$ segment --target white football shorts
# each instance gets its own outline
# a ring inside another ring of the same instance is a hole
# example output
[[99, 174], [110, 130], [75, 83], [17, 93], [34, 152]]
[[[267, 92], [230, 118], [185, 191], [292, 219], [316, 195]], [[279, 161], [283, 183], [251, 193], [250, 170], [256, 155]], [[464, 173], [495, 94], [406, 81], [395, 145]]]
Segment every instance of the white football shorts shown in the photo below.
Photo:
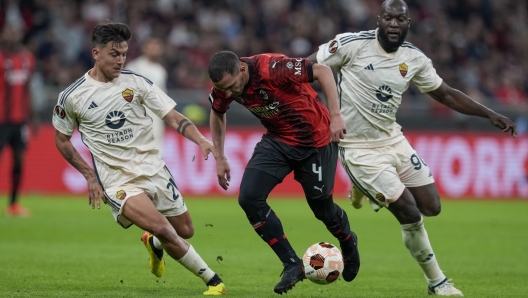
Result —
[[339, 158], [352, 183], [360, 189], [368, 198], [375, 210], [387, 206], [398, 199], [401, 195], [406, 187], [418, 187], [434, 183], [434, 179], [427, 165], [418, 155], [406, 139], [385, 147], [355, 149], [339, 147]]
[[152, 177], [144, 176], [140, 176], [118, 187], [110, 187], [105, 190], [105, 194], [112, 213], [116, 221], [124, 228], [129, 228], [132, 224], [122, 213], [122, 208], [129, 198], [139, 194], [144, 193], [151, 199], [158, 211], [166, 217], [178, 216], [186, 212], [187, 208], [182, 196], [176, 186], [174, 179], [166, 167], [165, 167]]

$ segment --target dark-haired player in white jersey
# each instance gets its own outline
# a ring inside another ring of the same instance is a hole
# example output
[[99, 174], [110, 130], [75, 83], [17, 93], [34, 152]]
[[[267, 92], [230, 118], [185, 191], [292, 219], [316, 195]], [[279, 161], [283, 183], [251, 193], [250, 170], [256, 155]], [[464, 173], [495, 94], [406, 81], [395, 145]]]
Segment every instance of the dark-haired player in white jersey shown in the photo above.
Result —
[[339, 34], [333, 40], [320, 46], [318, 52], [310, 56], [310, 60], [332, 67], [338, 72], [338, 85], [341, 101], [341, 112], [346, 123], [346, 138], [340, 142], [340, 159], [354, 186], [352, 192], [352, 204], [357, 208], [361, 207], [364, 194], [376, 210], [384, 206], [392, 212], [401, 225], [404, 244], [422, 269], [427, 281], [429, 294], [444, 296], [464, 296], [446, 277], [440, 269], [424, 228], [422, 216], [437, 216], [441, 208], [439, 194], [428, 167], [406, 140], [395, 118], [403, 93], [412, 81], [423, 92], [428, 94], [441, 103], [460, 113], [488, 118], [492, 124], [515, 137], [516, 129], [512, 121], [476, 102], [460, 91], [450, 87], [437, 75], [430, 59], [412, 44], [404, 41], [410, 22], [408, 6], [401, 0], [388, 0], [383, 2], [378, 20], [378, 30]]
[[[150, 255], [151, 272], [160, 278], [165, 270], [164, 250], [187, 269], [202, 279], [208, 288], [203, 295], [214, 296], [225, 294], [226, 289], [220, 277], [212, 271], [189, 243], [183, 238], [191, 238], [194, 232], [191, 217], [173, 178], [158, 153], [152, 129], [152, 120], [146, 113], [146, 106], [174, 129], [188, 139], [199, 145], [205, 160], [214, 147], [187, 118], [174, 110], [175, 102], [147, 78], [130, 71], [123, 70], [131, 34], [127, 25], [118, 23], [105, 23], [95, 27], [92, 36], [94, 67], [60, 94], [53, 113], [53, 124], [55, 128], [55, 143], [62, 156], [87, 179], [89, 194], [89, 204], [100, 209], [100, 198], [109, 205], [116, 221], [127, 229], [132, 223], [146, 231], [142, 239]], [[70, 141], [76, 125], [92, 155], [93, 169], [83, 160]]]

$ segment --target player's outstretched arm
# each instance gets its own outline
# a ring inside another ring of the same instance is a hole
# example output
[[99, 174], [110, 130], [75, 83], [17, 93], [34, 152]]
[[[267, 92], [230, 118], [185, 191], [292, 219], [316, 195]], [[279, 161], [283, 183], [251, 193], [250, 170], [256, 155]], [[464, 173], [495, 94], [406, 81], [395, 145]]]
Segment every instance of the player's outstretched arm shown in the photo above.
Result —
[[317, 52], [316, 52], [312, 54], [308, 57], [307, 58], [310, 62], [314, 63], [318, 63], [317, 58]]
[[210, 120], [210, 127], [214, 146], [216, 150], [214, 156], [216, 161], [217, 175], [219, 185], [225, 190], [227, 190], [229, 186], [230, 176], [230, 167], [224, 154], [224, 144], [226, 129], [226, 115], [218, 113], [211, 109]]
[[330, 127], [332, 140], [334, 142], [338, 142], [342, 139], [344, 139], [344, 134], [346, 134], [345, 124], [340, 112], [337, 90], [333, 77], [332, 70], [327, 66], [319, 64], [313, 64], [313, 73], [314, 79], [318, 80], [321, 86], [323, 92], [325, 96], [330, 114], [331, 119], [331, 123]]
[[488, 118], [493, 125], [501, 129], [505, 132], [511, 132], [512, 137], [516, 137], [516, 127], [513, 121], [506, 117], [494, 111], [475, 101], [462, 92], [449, 86], [443, 81], [440, 87], [433, 91], [428, 92], [429, 95], [439, 102], [462, 114], [479, 116], [484, 118]]
[[207, 160], [209, 153], [214, 152], [214, 148], [212, 142], [205, 138], [197, 128], [190, 120], [180, 113], [175, 110], [171, 110], [163, 119], [167, 124], [175, 130], [186, 138], [192, 141], [200, 146], [204, 159]]
[[68, 136], [56, 130], [54, 137], [56, 146], [58, 150], [65, 159], [84, 176], [88, 183], [89, 197], [89, 205], [92, 205], [94, 209], [96, 205], [99, 210], [100, 208], [100, 199], [102, 198], [105, 205], [107, 201], [104, 195], [102, 187], [97, 179], [96, 173], [86, 162], [80, 155], [71, 142], [71, 136]]

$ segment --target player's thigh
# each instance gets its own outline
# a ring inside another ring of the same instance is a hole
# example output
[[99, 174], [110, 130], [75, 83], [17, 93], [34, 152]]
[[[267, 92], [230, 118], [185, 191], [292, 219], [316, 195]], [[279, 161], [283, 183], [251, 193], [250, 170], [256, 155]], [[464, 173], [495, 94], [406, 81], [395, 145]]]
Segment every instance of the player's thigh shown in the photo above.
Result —
[[149, 197], [145, 193], [141, 193], [127, 198], [125, 203], [123, 204], [121, 214], [138, 227], [155, 235], [167, 239], [173, 239], [177, 237], [176, 231], [172, 227], [167, 219], [158, 211]]
[[[285, 148], [280, 148], [274, 141], [264, 136], [261, 141], [256, 145], [252, 156], [246, 166], [246, 171], [249, 169], [255, 169], [273, 176], [281, 181], [293, 170], [292, 166], [286, 152], [282, 151]], [[244, 182], [244, 176], [241, 183], [241, 189]], [[245, 182], [247, 182], [246, 178]]]
[[183, 197], [178, 189], [175, 181], [168, 169], [165, 167], [158, 172], [158, 173], [151, 177], [149, 182], [147, 184], [147, 194], [151, 199], [155, 207], [161, 214], [169, 219], [169, 221], [181, 237], [186, 238], [193, 237], [194, 231], [192, 220], [184, 201]]
[[406, 139], [396, 144], [395, 148], [401, 161], [398, 170], [401, 180], [413, 195], [418, 207], [424, 215], [429, 216], [437, 215], [440, 211], [440, 198], [435, 183], [434, 179], [428, 166], [424, 161], [412, 147]]
[[299, 182], [302, 186], [307, 199], [327, 199], [333, 192], [338, 156], [338, 148], [337, 143], [330, 143], [329, 145], [317, 149], [314, 153], [304, 160], [295, 163], [294, 172], [294, 179]]
[[339, 156], [341, 163], [354, 186], [358, 187], [369, 199], [372, 203], [378, 207], [387, 207], [388, 204], [398, 200], [404, 191], [405, 187], [401, 181], [396, 169], [397, 163], [397, 159], [394, 155], [392, 148], [388, 147], [369, 149], [351, 149], [339, 148]]
[[9, 127], [7, 124], [0, 124], [0, 152], [2, 151], [5, 146], [8, 142], [9, 134], [10, 134]]

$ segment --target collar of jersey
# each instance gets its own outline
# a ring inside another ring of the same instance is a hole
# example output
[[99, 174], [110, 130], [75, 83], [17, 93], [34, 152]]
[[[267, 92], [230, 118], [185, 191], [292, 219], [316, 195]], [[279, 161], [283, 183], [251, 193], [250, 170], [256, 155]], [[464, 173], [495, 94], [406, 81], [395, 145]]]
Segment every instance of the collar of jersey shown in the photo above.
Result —
[[94, 79], [88, 74], [89, 71], [85, 73], [85, 75], [86, 81], [91, 84], [95, 85], [99, 87], [108, 88], [114, 86], [115, 83], [119, 77], [111, 81], [107, 82], [101, 82]]

